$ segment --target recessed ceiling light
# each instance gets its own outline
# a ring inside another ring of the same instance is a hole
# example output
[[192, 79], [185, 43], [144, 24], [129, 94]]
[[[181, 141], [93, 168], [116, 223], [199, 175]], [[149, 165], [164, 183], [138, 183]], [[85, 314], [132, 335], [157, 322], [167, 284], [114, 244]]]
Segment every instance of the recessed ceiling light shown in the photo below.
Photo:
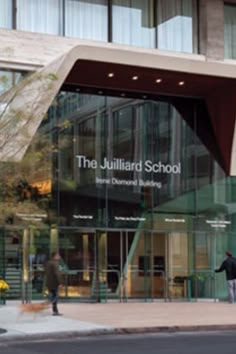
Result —
[[114, 77], [115, 74], [111, 72], [111, 73], [108, 74], [109, 79], [110, 78]]
[[184, 81], [180, 81], [178, 84], [180, 85], [178, 86], [182, 86], [186, 84], [185, 83]]
[[159, 77], [157, 80], [156, 78], [156, 83], [161, 83], [162, 81], [161, 77], [160, 79]]
[[132, 80], [138, 80], [138, 76], [134, 76], [133, 75]]

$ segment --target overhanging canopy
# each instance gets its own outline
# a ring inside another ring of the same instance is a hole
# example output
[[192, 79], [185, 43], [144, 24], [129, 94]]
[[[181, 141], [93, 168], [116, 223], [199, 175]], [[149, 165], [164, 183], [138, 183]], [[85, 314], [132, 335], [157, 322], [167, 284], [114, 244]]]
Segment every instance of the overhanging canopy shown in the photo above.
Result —
[[[63, 54], [55, 59], [55, 54], [51, 62], [48, 57], [43, 66], [24, 81], [0, 97], [1, 110], [1, 121], [8, 122], [20, 111], [22, 116], [12, 130], [0, 130], [0, 160], [8, 160], [17, 161], [22, 158], [31, 140], [54, 98], [60, 89], [76, 90], [81, 89], [106, 94], [131, 94], [143, 98], [159, 98], [164, 96], [169, 97], [190, 125], [193, 124], [192, 105], [196, 99], [203, 102], [197, 118], [198, 135], [218, 160], [228, 175], [236, 175], [236, 140], [234, 134], [235, 130], [236, 66], [231, 63], [215, 62], [206, 61], [202, 56], [180, 54], [163, 52], [141, 48], [134, 48], [103, 43], [57, 39], [57, 54], [60, 50], [60, 42], [63, 49]], [[12, 61], [21, 56], [28, 57], [30, 63], [30, 49], [27, 55], [17, 43], [13, 56]], [[39, 57], [47, 43], [40, 42], [38, 53]], [[1, 145], [7, 133], [8, 141]]]

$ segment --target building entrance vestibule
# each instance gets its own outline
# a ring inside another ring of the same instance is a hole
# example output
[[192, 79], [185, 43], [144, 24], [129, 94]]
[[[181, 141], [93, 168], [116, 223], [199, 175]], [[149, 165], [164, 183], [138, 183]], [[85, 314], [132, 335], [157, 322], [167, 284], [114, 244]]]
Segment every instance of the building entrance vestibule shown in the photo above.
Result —
[[18, 230], [4, 230], [5, 250], [1, 255], [6, 264], [5, 277], [10, 284], [9, 298], [21, 298], [25, 301], [29, 301], [47, 296], [44, 281], [44, 265], [51, 252], [58, 249], [61, 255], [60, 267], [62, 274], [64, 286], [61, 290], [60, 295], [62, 299], [78, 301], [90, 301], [101, 302], [109, 300], [123, 301], [136, 300], [150, 301], [158, 299], [168, 301], [176, 299], [188, 300], [201, 297], [214, 298], [216, 289], [213, 269], [215, 238], [208, 236], [194, 238], [192, 233], [173, 231], [169, 232], [144, 230], [140, 229], [132, 230], [60, 229], [41, 230], [33, 228]]

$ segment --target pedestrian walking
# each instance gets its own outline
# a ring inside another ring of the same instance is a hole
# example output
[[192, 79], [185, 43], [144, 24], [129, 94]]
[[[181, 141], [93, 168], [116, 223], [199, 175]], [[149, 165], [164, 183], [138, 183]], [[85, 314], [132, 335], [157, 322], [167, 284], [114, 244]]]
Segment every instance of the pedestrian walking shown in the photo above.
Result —
[[232, 303], [236, 302], [236, 259], [233, 257], [231, 252], [227, 250], [226, 254], [227, 258], [224, 260], [219, 268], [215, 270], [216, 273], [225, 271], [227, 283], [228, 297], [230, 303]]
[[59, 265], [60, 255], [58, 252], [54, 252], [51, 256], [50, 260], [47, 262], [45, 271], [46, 281], [46, 286], [48, 290], [49, 294], [49, 296], [52, 306], [52, 311], [54, 316], [59, 316], [61, 315], [58, 310], [58, 295], [59, 289], [62, 283], [61, 279], [61, 275], [59, 269]]

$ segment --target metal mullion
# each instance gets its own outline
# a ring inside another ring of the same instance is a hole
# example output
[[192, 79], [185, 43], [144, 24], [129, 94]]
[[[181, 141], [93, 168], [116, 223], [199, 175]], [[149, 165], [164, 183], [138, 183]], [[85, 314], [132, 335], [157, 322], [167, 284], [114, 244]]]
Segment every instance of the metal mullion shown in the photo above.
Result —
[[169, 290], [169, 256], [168, 258], [169, 252], [169, 234], [167, 233], [165, 233], [165, 293], [164, 298], [165, 296], [165, 301], [170, 301]]
[[193, 39], [192, 37], [193, 49], [193, 53], [199, 53], [200, 45], [200, 33], [199, 12], [200, 14], [199, 8], [199, 4], [198, 0], [192, 0], [192, 33]]
[[65, 36], [65, 16], [66, 6], [65, 1], [67, 0], [62, 0], [62, 9], [61, 7], [62, 15], [62, 24], [61, 33], [59, 33], [63, 36]]
[[108, 36], [107, 37], [108, 42], [112, 42], [112, 0], [108, 0], [107, 7], [108, 18], [107, 23]]
[[123, 261], [123, 240], [122, 238], [123, 234], [121, 230], [119, 234], [120, 238], [120, 278], [118, 282], [118, 285], [120, 282], [119, 297], [121, 303], [123, 300], [123, 290], [124, 278]]
[[155, 48], [158, 48], [158, 0], [155, 0], [153, 6], [153, 16], [154, 20], [155, 34]]
[[12, 0], [12, 29], [17, 29], [17, 0]]
[[[128, 274], [128, 270], [129, 266], [128, 260], [129, 256], [128, 258], [129, 251], [128, 240], [128, 231], [126, 231], [124, 235], [125, 235], [125, 239], [126, 251], [126, 262], [125, 262], [127, 265], [127, 272], [126, 277], [127, 278]], [[126, 279], [125, 279], [125, 293], [126, 301], [128, 301], [127, 282], [128, 284], [127, 279]]]

